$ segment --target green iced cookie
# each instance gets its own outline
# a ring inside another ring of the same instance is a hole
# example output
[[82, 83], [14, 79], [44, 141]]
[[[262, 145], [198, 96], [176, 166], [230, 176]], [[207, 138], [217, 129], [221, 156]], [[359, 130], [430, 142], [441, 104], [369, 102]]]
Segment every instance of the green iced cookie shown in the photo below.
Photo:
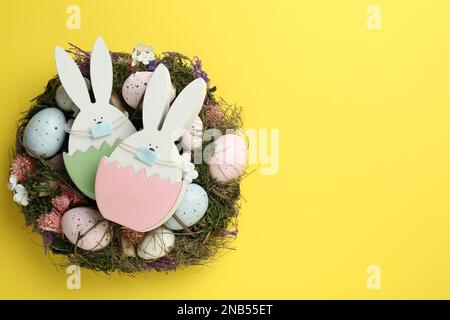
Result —
[[109, 156], [113, 151], [123, 140], [118, 138], [112, 147], [104, 141], [99, 150], [92, 146], [86, 151], [82, 152], [77, 149], [72, 156], [64, 152], [63, 156], [65, 167], [71, 179], [80, 190], [87, 196], [92, 199], [95, 199], [95, 179], [98, 165], [103, 156]]

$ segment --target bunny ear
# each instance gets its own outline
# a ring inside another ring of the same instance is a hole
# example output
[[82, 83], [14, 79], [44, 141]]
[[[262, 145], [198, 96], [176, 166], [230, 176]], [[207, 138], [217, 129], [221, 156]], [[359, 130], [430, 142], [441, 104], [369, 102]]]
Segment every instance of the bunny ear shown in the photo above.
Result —
[[169, 133], [174, 140], [180, 138], [183, 133], [190, 128], [195, 118], [199, 113], [203, 104], [206, 94], [206, 83], [202, 78], [198, 78], [186, 86], [178, 96], [170, 108], [167, 115], [162, 128], [165, 132]]
[[92, 104], [91, 102], [86, 84], [84, 79], [77, 65], [70, 56], [65, 50], [58, 46], [55, 49], [55, 60], [59, 78], [65, 90], [71, 99], [80, 110], [87, 106]]
[[151, 77], [147, 86], [143, 101], [143, 120], [144, 128], [152, 128], [159, 129], [161, 125], [164, 116], [167, 111], [170, 102], [172, 86], [169, 71], [163, 64], [159, 64]]
[[90, 72], [92, 87], [94, 94], [96, 102], [100, 102], [102, 103], [109, 102], [111, 94], [113, 81], [113, 77], [112, 64], [111, 57], [108, 49], [102, 37], [98, 37], [94, 45], [91, 57], [90, 64]]

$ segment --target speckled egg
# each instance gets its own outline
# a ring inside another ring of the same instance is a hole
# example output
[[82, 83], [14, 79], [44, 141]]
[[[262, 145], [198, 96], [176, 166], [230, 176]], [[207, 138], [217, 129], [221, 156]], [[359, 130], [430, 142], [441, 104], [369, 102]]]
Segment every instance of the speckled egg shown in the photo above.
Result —
[[[55, 93], [55, 100], [59, 108], [60, 108], [65, 111], [75, 111], [79, 110], [78, 108], [73, 102], [62, 85], [60, 85], [57, 89]], [[85, 79], [86, 84], [88, 91], [90, 88], [90, 81], [87, 79]]]
[[181, 145], [184, 151], [190, 151], [194, 150], [199, 149], [202, 147], [203, 132], [203, 124], [201, 119], [198, 115], [194, 121], [192, 125], [190, 130], [188, 131], [182, 136]]
[[71, 243], [76, 244], [79, 248], [90, 251], [96, 251], [105, 248], [111, 242], [112, 236], [112, 229], [111, 229], [108, 221], [104, 219], [98, 211], [94, 209], [85, 207], [78, 207], [68, 210], [62, 217], [61, 223], [64, 234]]
[[66, 132], [65, 133], [66, 120], [62, 111], [57, 108], [45, 108], [33, 116], [25, 128], [23, 136], [23, 143], [27, 150], [36, 155], [45, 158], [49, 158], [55, 155], [61, 148], [65, 138]]
[[[204, 215], [207, 210], [208, 206], [208, 196], [205, 190], [199, 185], [192, 183], [187, 186], [185, 194], [183, 200], [178, 208], [175, 213], [176, 217], [187, 227], [190, 227], [197, 223]], [[167, 227], [172, 230], [182, 230], [183, 228], [176, 220], [176, 219], [172, 217], [166, 223]]]
[[220, 137], [214, 142], [215, 144], [214, 150], [209, 167], [211, 176], [220, 183], [226, 183], [238, 178], [244, 170], [246, 161], [247, 151], [246, 143], [244, 142], [242, 138], [235, 134], [227, 134]]
[[[133, 108], [137, 108], [141, 100], [144, 95], [147, 85], [153, 73], [154, 72], [142, 71], [141, 72], [137, 72], [129, 76], [125, 81], [122, 87], [122, 95], [125, 101], [129, 106]], [[171, 96], [171, 100], [173, 100], [176, 94], [175, 88], [172, 86]]]
[[138, 247], [137, 251], [137, 255], [143, 259], [147, 260], [152, 259], [157, 259], [162, 257], [166, 255], [170, 251], [173, 246], [175, 242], [175, 237], [174, 233], [170, 230], [164, 227], [160, 227], [147, 233], [145, 237], [141, 242]]
[[148, 83], [153, 73], [151, 72], [143, 71], [141, 72], [137, 72], [133, 74], [128, 77], [123, 84], [122, 91], [122, 95], [125, 101], [129, 106], [133, 108], [137, 108], [145, 92]]

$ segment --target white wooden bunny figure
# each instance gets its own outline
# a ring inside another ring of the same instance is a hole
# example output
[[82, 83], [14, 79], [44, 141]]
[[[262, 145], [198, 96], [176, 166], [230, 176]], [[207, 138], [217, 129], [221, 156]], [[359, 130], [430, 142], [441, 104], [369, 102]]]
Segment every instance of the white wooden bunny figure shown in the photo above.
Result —
[[126, 115], [109, 103], [112, 90], [113, 75], [111, 57], [109, 52], [102, 38], [98, 37], [93, 48], [90, 61], [90, 78], [95, 99], [92, 103], [83, 77], [77, 65], [66, 51], [60, 47], [55, 48], [55, 59], [59, 78], [65, 90], [80, 111], [74, 120], [72, 127], [68, 130], [69, 134], [68, 153], [64, 153], [64, 163], [71, 178], [80, 190], [89, 197], [95, 199], [94, 186], [97, 167], [102, 156], [109, 155], [116, 146], [127, 137], [137, 131]]
[[97, 173], [95, 188], [99, 210], [105, 218], [138, 231], [146, 231], [154, 229], [161, 225], [173, 215], [183, 197], [186, 185], [196, 176], [191, 174], [194, 167], [184, 155], [180, 155], [175, 143], [192, 124], [202, 107], [206, 93], [206, 82], [200, 78], [193, 81], [183, 89], [169, 108], [172, 87], [169, 72], [165, 66], [160, 64], [155, 71], [147, 87], [143, 102], [143, 129], [124, 140], [113, 152], [109, 158], [105, 157], [101, 160]]

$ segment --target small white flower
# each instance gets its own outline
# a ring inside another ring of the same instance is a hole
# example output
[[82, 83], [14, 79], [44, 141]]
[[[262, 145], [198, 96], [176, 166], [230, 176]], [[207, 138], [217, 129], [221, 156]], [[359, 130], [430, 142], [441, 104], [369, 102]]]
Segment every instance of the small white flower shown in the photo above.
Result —
[[183, 167], [182, 169], [183, 173], [184, 180], [189, 183], [190, 183], [195, 179], [198, 177], [198, 173], [195, 169], [194, 165], [191, 161], [191, 157], [189, 153], [183, 153], [181, 159]]
[[14, 175], [10, 175], [9, 180], [7, 184], [7, 186], [10, 191], [13, 191], [16, 187], [18, 180], [16, 176]]
[[132, 61], [131, 65], [134, 66], [138, 64], [139, 61], [145, 65], [148, 65], [151, 61], [155, 60], [155, 56], [152, 47], [143, 44], [139, 44], [133, 49], [132, 54]]
[[9, 190], [13, 192], [13, 200], [17, 203], [23, 206], [27, 206], [29, 203], [29, 199], [27, 189], [21, 184], [16, 183], [18, 182], [17, 178], [15, 175], [11, 175], [8, 182], [7, 186]]
[[17, 184], [14, 190], [13, 200], [19, 204], [23, 206], [27, 206], [29, 203], [28, 193], [26, 189], [23, 185], [19, 184]]
[[145, 65], [148, 65], [150, 62], [151, 61], [155, 59], [154, 54], [150, 52], [142, 52], [137, 56], [137, 60]]

